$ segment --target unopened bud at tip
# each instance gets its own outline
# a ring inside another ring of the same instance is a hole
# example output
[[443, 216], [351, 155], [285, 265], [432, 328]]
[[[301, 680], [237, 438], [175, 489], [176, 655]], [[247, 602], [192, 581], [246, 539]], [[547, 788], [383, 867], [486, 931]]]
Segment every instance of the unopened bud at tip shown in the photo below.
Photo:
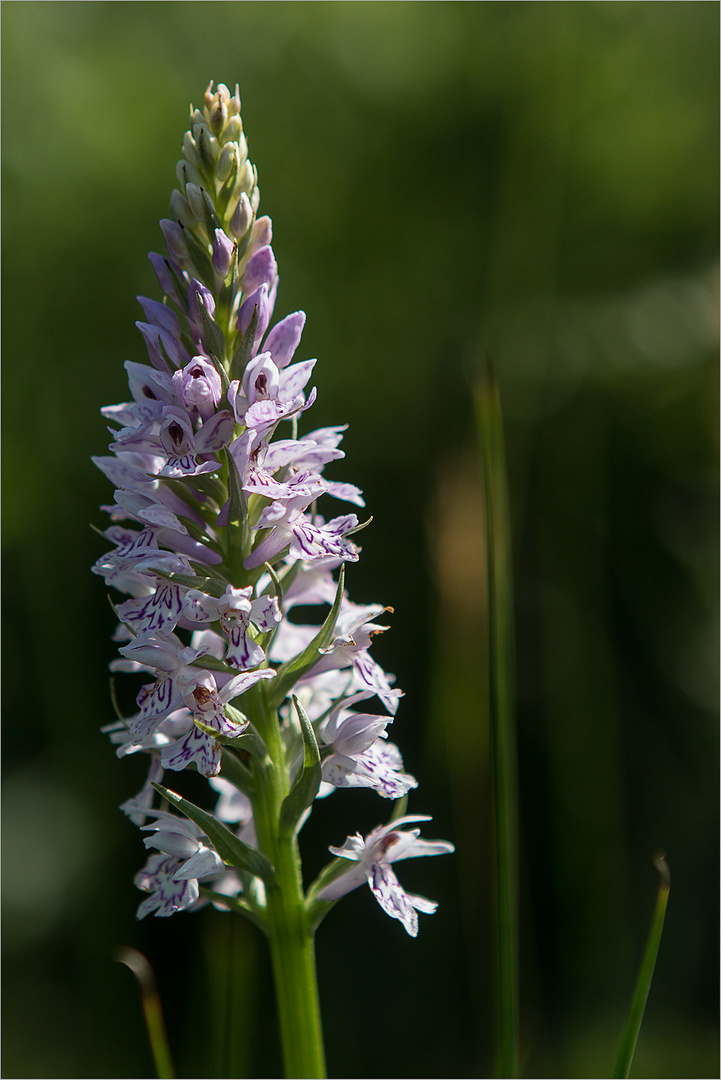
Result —
[[229, 225], [232, 233], [235, 238], [240, 239], [247, 233], [253, 219], [253, 212], [250, 201], [244, 191], [240, 197], [238, 204], [230, 220]]

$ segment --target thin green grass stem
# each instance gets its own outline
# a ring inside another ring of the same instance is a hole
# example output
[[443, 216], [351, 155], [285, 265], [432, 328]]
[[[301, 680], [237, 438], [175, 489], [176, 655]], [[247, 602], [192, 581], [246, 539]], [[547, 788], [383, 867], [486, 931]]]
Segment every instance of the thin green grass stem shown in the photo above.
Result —
[[497, 949], [497, 984], [496, 1072], [499, 1077], [518, 1077], [518, 805], [515, 720], [512, 567], [508, 494], [500, 395], [490, 364], [486, 359], [484, 369], [475, 386], [475, 406], [484, 501], [488, 600], [489, 680], [495, 845]]
[[670, 889], [670, 874], [664, 855], [655, 856], [654, 863], [660, 877], [660, 882], [650, 932], [635, 989], [613, 1076], [615, 1080], [629, 1077], [653, 975], [663, 930], [666, 910]]
[[173, 1067], [167, 1036], [160, 997], [154, 972], [146, 957], [138, 951], [130, 947], [123, 947], [117, 951], [115, 958], [129, 968], [135, 977], [140, 989], [142, 1006], [157, 1077], [161, 1080], [174, 1080], [176, 1074]]

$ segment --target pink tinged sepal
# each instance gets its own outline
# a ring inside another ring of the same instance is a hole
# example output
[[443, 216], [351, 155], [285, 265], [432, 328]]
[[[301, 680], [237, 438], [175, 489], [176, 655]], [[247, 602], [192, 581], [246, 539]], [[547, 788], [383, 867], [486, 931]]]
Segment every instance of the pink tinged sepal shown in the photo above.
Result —
[[175, 263], [170, 258], [151, 251], [148, 256], [162, 290], [166, 295], [177, 303], [179, 307], [185, 309], [187, 303], [185, 288], [179, 293], [176, 288], [176, 282], [180, 283], [187, 279], [187, 274]]
[[159, 224], [165, 239], [168, 252], [171, 257], [181, 263], [188, 259], [188, 247], [184, 237], [183, 230], [178, 222], [168, 219], [161, 219]]
[[299, 311], [287, 316], [275, 325], [269, 332], [264, 344], [265, 351], [270, 352], [274, 362], [279, 369], [286, 367], [292, 358], [300, 341], [303, 328], [306, 320], [305, 312]]
[[139, 295], [137, 299], [143, 309], [147, 323], [163, 329], [177, 339], [181, 336], [180, 324], [175, 313], [168, 305]]
[[156, 820], [142, 827], [141, 831], [155, 833], [144, 840], [146, 848], [155, 847], [165, 854], [184, 861], [174, 876], [176, 880], [206, 879], [224, 873], [226, 869], [225, 864], [213, 847], [209, 846], [203, 831], [188, 818], [155, 810]]
[[277, 672], [272, 668], [264, 668], [238, 674], [225, 683], [220, 692], [222, 699], [225, 703], [230, 703], [237, 697], [244, 693], [259, 681], [271, 679], [275, 678]]
[[154, 367], [160, 371], [169, 373], [171, 369], [168, 360], [177, 368], [189, 362], [190, 356], [184, 345], [171, 333], [163, 328], [137, 320], [136, 325], [143, 336], [150, 361]]
[[245, 415], [245, 422], [247, 426], [255, 429], [259, 432], [265, 433], [272, 428], [281, 420], [307, 410], [314, 404], [316, 397], [316, 388], [313, 388], [305, 401], [303, 394], [300, 394], [288, 401], [272, 400], [259, 400], [249, 407]]
[[283, 401], [289, 401], [295, 399], [304, 389], [318, 360], [312, 359], [307, 361], [296, 363], [284, 369], [280, 374], [278, 397]]
[[155, 847], [166, 854], [181, 859], [187, 859], [198, 852], [202, 846], [203, 833], [189, 820], [163, 810], [156, 809], [153, 813], [154, 821], [142, 827], [141, 831], [155, 834], [144, 839], [145, 848]]
[[272, 474], [288, 465], [292, 465], [297, 469], [318, 474], [326, 462], [345, 456], [341, 451], [332, 451], [326, 452], [318, 448], [316, 442], [306, 437], [299, 440], [288, 439], [275, 441], [267, 448], [263, 462], [264, 469]]
[[[374, 743], [385, 730], [392, 718], [369, 714], [350, 712], [350, 706], [371, 696], [370, 692], [363, 691], [348, 698], [344, 698], [332, 711], [321, 729], [321, 736], [324, 744], [333, 746], [335, 752], [351, 756], [361, 753]], [[343, 713], [347, 714], [341, 719]]]
[[257, 250], [250, 258], [243, 273], [242, 284], [243, 292], [247, 295], [251, 294], [263, 284], [270, 288], [277, 277], [277, 265], [271, 245], [265, 245]]
[[172, 378], [169, 372], [156, 370], [146, 365], [131, 361], [126, 361], [124, 365], [128, 376], [129, 387], [132, 395], [138, 405], [145, 403], [152, 405], [154, 401], [171, 405], [177, 404], [173, 389]]
[[136, 518], [139, 522], [165, 529], [169, 529], [183, 535], [187, 534], [187, 529], [170, 509], [161, 503], [152, 491], [147, 495], [132, 491], [119, 489], [115, 494], [118, 506], [127, 512], [125, 516], [131, 515]]
[[275, 296], [269, 294], [267, 284], [263, 283], [245, 299], [239, 310], [237, 322], [237, 328], [243, 336], [246, 333], [257, 310], [257, 319], [253, 342], [251, 346], [251, 355], [254, 355], [258, 344], [267, 330], [271, 315]]
[[[147, 463], [145, 455], [140, 455], [121, 453], [120, 456], [95, 456], [90, 459], [100, 469], [116, 488], [126, 488], [155, 483], [154, 477], [148, 475]], [[142, 460], [145, 467], [140, 466]]]
[[191, 626], [206, 627], [218, 618], [217, 605], [217, 599], [205, 593], [195, 589], [188, 589], [185, 593], [183, 600], [182, 615], [183, 621]]
[[364, 686], [375, 693], [393, 716], [397, 711], [399, 701], [403, 694], [401, 690], [391, 688], [386, 674], [377, 662], [371, 658], [367, 651], [363, 650], [352, 655], [352, 663], [358, 681]]
[[329, 481], [324, 482], [326, 492], [335, 498], [358, 505], [360, 507], [365, 507], [365, 501], [359, 488], [353, 484]]
[[243, 484], [243, 490], [251, 494], [258, 494], [273, 500], [286, 503], [292, 500], [302, 500], [303, 504], [308, 505], [326, 491], [326, 484], [317, 477], [306, 473], [293, 474], [287, 482], [277, 480], [266, 471], [251, 471]]
[[251, 620], [261, 631], [266, 632], [271, 630], [280, 623], [282, 616], [279, 607], [277, 597], [264, 594], [255, 599], [251, 604]]
[[200, 281], [196, 277], [191, 277], [188, 289], [188, 297], [189, 317], [192, 322], [196, 323], [199, 328], [202, 328], [202, 317], [201, 304], [207, 313], [212, 317], [215, 312], [215, 300], [211, 291]]
[[230, 443], [235, 429], [235, 422], [229, 410], [222, 410], [203, 423], [195, 437], [195, 445], [196, 453], [204, 454], [218, 451]]
[[285, 592], [283, 600], [284, 611], [288, 611], [293, 607], [304, 604], [316, 604], [327, 603], [332, 604], [336, 593], [336, 584], [333, 580], [331, 570], [315, 563], [308, 567], [301, 569]]
[[226, 867], [222, 860], [214, 851], [206, 847], [201, 847], [195, 855], [190, 857], [176, 874], [177, 880], [202, 879], [226, 872]]
[[403, 766], [401, 755], [396, 746], [379, 737], [373, 744], [364, 750], [351, 756], [337, 750], [323, 762], [323, 780], [335, 787], [351, 788], [356, 787], [371, 788], [385, 798], [396, 799], [402, 798], [411, 789], [417, 787], [417, 782], [414, 777], [401, 771]]

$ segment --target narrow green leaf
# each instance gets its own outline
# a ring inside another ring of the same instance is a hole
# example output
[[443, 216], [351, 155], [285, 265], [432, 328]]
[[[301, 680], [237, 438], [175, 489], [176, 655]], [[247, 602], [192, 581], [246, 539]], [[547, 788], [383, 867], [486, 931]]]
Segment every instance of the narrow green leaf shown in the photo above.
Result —
[[636, 985], [613, 1076], [615, 1080], [629, 1077], [638, 1038], [657, 958], [662, 934], [670, 888], [670, 874], [664, 855], [657, 855], [653, 861], [660, 878], [656, 903], [649, 936]]
[[309, 671], [320, 659], [321, 651], [328, 648], [332, 640], [342, 601], [344, 587], [345, 565], [340, 570], [336, 595], [332, 608], [323, 625], [314, 639], [297, 657], [280, 666], [277, 675], [266, 690], [269, 707], [276, 710], [299, 679]]
[[275, 880], [274, 870], [268, 859], [260, 852], [241, 841], [234, 833], [212, 815], [193, 804], [176, 793], [158, 784], [152, 784], [159, 794], [201, 828], [225, 863], [246, 871], [262, 879], [268, 884], [273, 884]]
[[343, 537], [345, 538], [358, 533], [366, 528], [371, 524], [373, 520], [373, 515], [365, 521], [360, 523], [354, 527], [343, 533]]
[[224, 661], [209, 654], [203, 654], [192, 662], [192, 666], [206, 670], [215, 671], [227, 675], [229, 674], [234, 676], [238, 674], [237, 670], [229, 668]]
[[319, 895], [324, 889], [349, 869], [353, 862], [345, 858], [339, 857], [334, 859], [323, 868], [315, 880], [308, 889], [306, 896], [306, 908], [309, 926], [314, 933], [323, 919], [341, 898], [329, 900], [319, 900]]
[[203, 592], [216, 598], [222, 597], [226, 590], [226, 584], [218, 578], [202, 577], [175, 573], [165, 574], [157, 570], [153, 572], [173, 583], [179, 584]]
[[[179, 225], [183, 231], [183, 238], [187, 245], [191, 264], [190, 269], [194, 271], [193, 276], [199, 280], [205, 282], [214, 280], [214, 272], [208, 252], [199, 243], [188, 228], [179, 221]], [[187, 282], [184, 288], [187, 294]], [[179, 295], [183, 295], [183, 291]]]
[[225, 452], [228, 468], [228, 487], [229, 497], [228, 520], [230, 524], [242, 524], [247, 521], [248, 513], [248, 499], [242, 487], [241, 480], [235, 459], [227, 447]]
[[228, 342], [230, 345], [236, 336], [234, 322], [230, 317], [234, 300], [238, 293], [240, 286], [240, 279], [238, 269], [238, 244], [237, 239], [234, 244], [229, 271], [221, 287], [217, 298], [216, 309], [216, 321], [227, 323]]
[[211, 175], [214, 170], [215, 164], [214, 158], [207, 144], [207, 137], [205, 133], [205, 129], [201, 127], [196, 143], [198, 151], [202, 164], [202, 171]]
[[189, 559], [190, 565], [199, 577], [210, 576], [223, 583], [223, 592], [228, 583], [224, 573], [224, 569], [221, 565], [217, 569], [213, 566], [206, 563], [202, 563]]
[[266, 928], [262, 918], [253, 908], [240, 897], [234, 897], [215, 892], [211, 889], [200, 884], [200, 894], [216, 904], [220, 904], [226, 907], [231, 911], [237, 912], [244, 915], [257, 927], [264, 932], [266, 932]]
[[241, 338], [232, 359], [229, 375], [231, 381], [236, 379], [242, 380], [245, 370], [252, 356], [259, 316], [259, 308], [256, 304], [248, 326]]
[[[282, 607], [283, 595], [283, 587], [276, 571], [270, 563], [266, 562], [264, 566], [270, 577], [272, 582], [279, 607]], [[299, 565], [298, 563], [293, 565]]]
[[[223, 745], [221, 776], [233, 784], [249, 798], [253, 797], [255, 790], [252, 774], [232, 750]], [[242, 749], [242, 747], [232, 749]]]
[[[259, 762], [266, 762], [269, 756], [266, 745], [259, 735], [252, 730], [248, 730], [236, 737], [230, 737], [221, 735], [209, 728], [208, 730], [221, 745], [230, 747], [238, 751], [242, 751]], [[240, 722], [235, 718], [246, 719], [230, 705], [226, 705], [225, 710], [230, 720]], [[201, 724], [196, 720], [196, 724]]]
[[170, 356], [163, 342], [161, 337], [158, 337], [157, 342], [160, 352], [169, 370], [177, 369], [178, 365]]
[[[216, 511], [206, 519], [209, 523], [213, 522], [217, 509], [224, 503], [227, 496], [224, 484], [219, 480], [217, 472], [184, 477], [182, 481], [176, 479], [164, 478], [164, 483], [182, 500], [187, 502], [188, 496], [188, 488], [198, 491], [214, 500]], [[202, 506], [201, 508], [204, 512], [208, 507]]]
[[402, 817], [407, 813], [408, 799], [407, 793], [400, 798], [394, 801], [393, 808], [388, 823], [388, 825]]
[[322, 769], [319, 749], [313, 727], [303, 707], [294, 694], [292, 698], [299, 720], [304, 746], [304, 763], [298, 774], [291, 790], [282, 802], [279, 818], [279, 836], [288, 837], [294, 832], [303, 813], [312, 805], [320, 786]]
[[[214, 240], [215, 230], [221, 228], [221, 223], [213, 205], [210, 195], [202, 186], [201, 189], [205, 221], [205, 225], [211, 244]], [[213, 169], [215, 164], [211, 159], [210, 169]]]
[[[188, 285], [187, 280], [179, 275], [170, 259], [163, 257], [166, 269], [172, 280], [177, 297], [184, 301], [187, 299], [187, 291]], [[182, 260], [182, 270], [193, 269], [189, 260]], [[187, 240], [187, 231], [182, 223], [176, 218], [178, 224], [184, 231], [184, 236]], [[171, 365], [172, 368], [177, 365]]]
[[225, 336], [215, 320], [206, 307], [199, 291], [196, 290], [196, 297], [203, 327], [203, 336], [206, 353], [210, 358], [222, 381], [226, 379], [222, 391], [227, 391], [228, 385], [227, 376], [222, 362], [225, 355], [226, 347]]

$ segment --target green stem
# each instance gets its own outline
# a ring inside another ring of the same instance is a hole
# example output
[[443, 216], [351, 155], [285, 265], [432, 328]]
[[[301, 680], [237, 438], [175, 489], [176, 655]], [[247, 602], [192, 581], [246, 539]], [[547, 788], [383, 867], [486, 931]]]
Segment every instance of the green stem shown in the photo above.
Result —
[[475, 388], [476, 418], [480, 448], [484, 499], [488, 601], [489, 679], [495, 826], [497, 949], [497, 1025], [496, 1062], [497, 1074], [502, 1077], [518, 1077], [518, 810], [516, 744], [514, 717], [514, 667], [511, 547], [505, 456], [499, 389], [487, 359], [485, 369]]
[[296, 835], [279, 836], [279, 814], [282, 801], [288, 792], [287, 768], [277, 715], [267, 710], [263, 722], [258, 725], [270, 756], [255, 768], [256, 792], [253, 798], [254, 817], [260, 850], [271, 860], [275, 870], [276, 884], [267, 887], [267, 905], [265, 920], [271, 955], [286, 1077], [322, 1080], [326, 1075], [315, 960], [314, 935], [307, 912], [302, 884], [300, 857]]

